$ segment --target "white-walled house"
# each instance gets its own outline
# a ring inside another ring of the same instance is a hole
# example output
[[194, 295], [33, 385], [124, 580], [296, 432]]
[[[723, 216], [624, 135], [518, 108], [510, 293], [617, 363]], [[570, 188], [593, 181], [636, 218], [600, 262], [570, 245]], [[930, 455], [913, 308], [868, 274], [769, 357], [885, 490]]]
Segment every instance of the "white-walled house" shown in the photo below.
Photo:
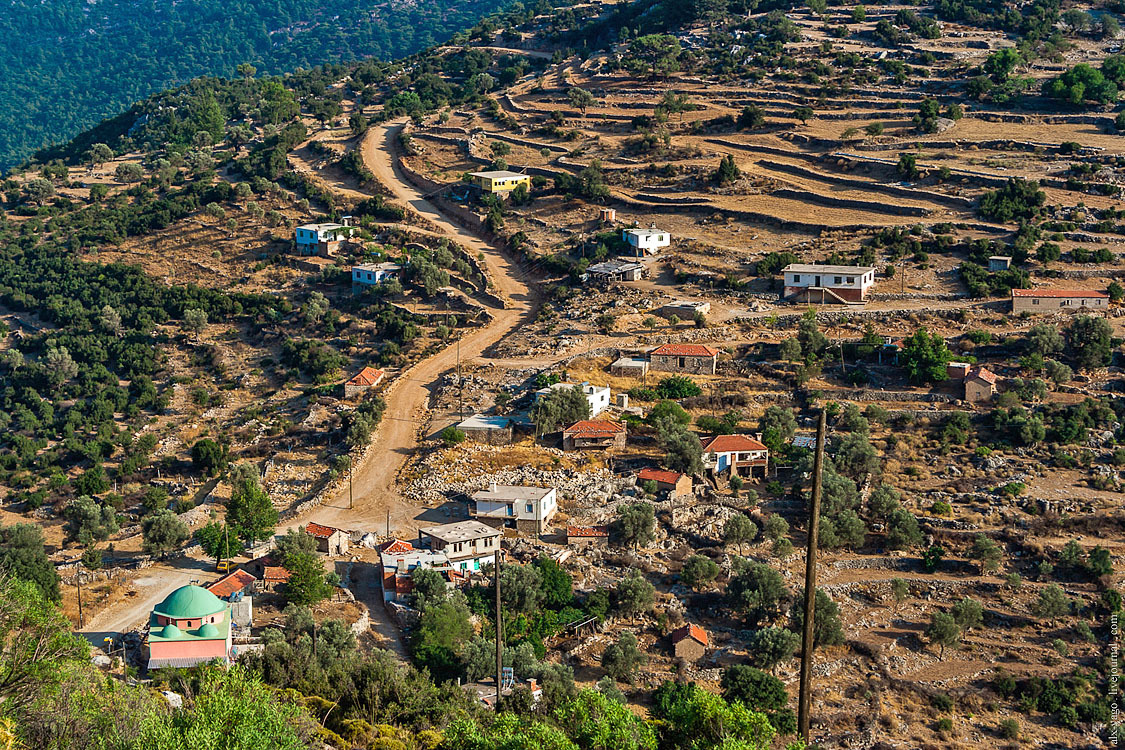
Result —
[[610, 407], [611, 401], [611, 389], [607, 387], [594, 386], [587, 381], [580, 384], [568, 383], [559, 383], [540, 389], [536, 393], [536, 402], [555, 390], [579, 387], [586, 397], [591, 409], [591, 417], [595, 417]]
[[494, 483], [487, 488], [474, 493], [471, 497], [475, 504], [475, 517], [487, 524], [515, 528], [522, 533], [543, 534], [557, 510], [557, 489], [539, 487], [498, 485]]
[[670, 246], [671, 240], [670, 234], [653, 226], [647, 229], [639, 228], [628, 228], [623, 230], [622, 239], [630, 248], [634, 256], [641, 257], [648, 255], [655, 255], [661, 248]]
[[443, 552], [449, 560], [452, 569], [471, 572], [479, 571], [482, 564], [492, 564], [500, 547], [501, 531], [474, 519], [459, 522], [424, 528], [419, 531], [420, 538], [433, 552]]
[[796, 301], [849, 304], [864, 304], [868, 291], [874, 282], [875, 269], [871, 267], [805, 264], [790, 264], [783, 269], [784, 281], [783, 297]]

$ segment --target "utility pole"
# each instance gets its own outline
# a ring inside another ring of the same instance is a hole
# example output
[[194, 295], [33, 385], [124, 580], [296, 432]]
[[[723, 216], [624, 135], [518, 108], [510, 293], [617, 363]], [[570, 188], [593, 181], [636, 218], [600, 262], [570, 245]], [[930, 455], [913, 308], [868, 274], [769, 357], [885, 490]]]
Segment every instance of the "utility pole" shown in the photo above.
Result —
[[459, 421], [464, 421], [463, 410], [463, 383], [461, 378], [460, 359], [460, 338], [458, 338], [456, 344], [457, 374], [459, 394]]
[[390, 511], [389, 506], [386, 512], [386, 523], [387, 535], [390, 539]]
[[500, 541], [497, 539], [497, 549], [494, 560], [495, 615], [496, 635], [496, 700], [494, 708], [498, 713], [500, 706], [502, 690], [502, 666], [503, 662], [502, 639], [502, 619], [500, 585], [500, 560], [501, 554]]
[[354, 474], [354, 466], [349, 458], [349, 510], [353, 508], [353, 503], [354, 501], [353, 496]]
[[79, 612], [79, 628], [84, 628], [84, 623], [83, 606], [81, 589], [82, 579], [82, 571], [80, 566], [76, 572], [76, 576]]
[[804, 621], [800, 675], [798, 725], [799, 734], [806, 744], [809, 742], [809, 734], [811, 691], [811, 667], [814, 643], [815, 608], [816, 594], [816, 563], [817, 543], [822, 483], [822, 469], [824, 450], [826, 415], [825, 410], [821, 408], [818, 421], [813, 476], [813, 485], [808, 524], [805, 587]]

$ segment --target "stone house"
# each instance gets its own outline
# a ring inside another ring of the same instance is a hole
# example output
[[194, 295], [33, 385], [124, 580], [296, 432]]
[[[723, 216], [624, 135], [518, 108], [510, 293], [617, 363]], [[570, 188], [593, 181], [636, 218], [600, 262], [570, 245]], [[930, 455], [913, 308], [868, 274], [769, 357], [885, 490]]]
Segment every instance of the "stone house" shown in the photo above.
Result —
[[608, 546], [609, 540], [609, 527], [605, 525], [582, 526], [578, 525], [567, 525], [567, 544], [572, 546], [585, 547], [593, 546], [602, 547]]
[[309, 522], [305, 527], [305, 531], [316, 540], [318, 551], [329, 555], [348, 555], [350, 544], [350, 535], [345, 531], [313, 522]]
[[699, 344], [665, 344], [652, 350], [649, 354], [650, 368], [654, 371], [697, 374], [715, 374], [717, 367], [718, 350], [710, 346]]
[[1075, 289], [1070, 290], [1060, 289], [1011, 289], [1012, 313], [1033, 313], [1061, 311], [1071, 311], [1106, 310], [1109, 306], [1109, 295], [1103, 292]]
[[650, 481], [656, 484], [658, 493], [666, 493], [670, 498], [685, 497], [692, 495], [692, 479], [690, 475], [651, 467], [646, 467], [637, 474], [637, 485]]
[[670, 637], [675, 656], [688, 662], [694, 663], [703, 658], [709, 646], [708, 636], [702, 628], [693, 624], [686, 624], [673, 632]]
[[624, 448], [626, 441], [626, 428], [623, 423], [604, 420], [582, 420], [568, 427], [563, 430], [563, 450]]
[[353, 398], [361, 395], [371, 388], [379, 384], [385, 378], [385, 371], [367, 366], [349, 380], [344, 383], [344, 394], [345, 398]]
[[997, 376], [985, 367], [978, 367], [971, 370], [963, 381], [964, 393], [964, 400], [970, 403], [989, 402], [997, 392]]
[[510, 417], [498, 415], [475, 414], [457, 424], [457, 429], [464, 433], [467, 439], [492, 445], [502, 445], [511, 444], [513, 437], [513, 421]]

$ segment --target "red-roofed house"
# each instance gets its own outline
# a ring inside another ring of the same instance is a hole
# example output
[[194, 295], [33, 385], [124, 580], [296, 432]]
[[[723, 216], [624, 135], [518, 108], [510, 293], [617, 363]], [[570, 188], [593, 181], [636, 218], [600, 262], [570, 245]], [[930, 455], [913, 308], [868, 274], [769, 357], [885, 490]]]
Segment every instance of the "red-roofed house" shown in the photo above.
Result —
[[261, 585], [264, 590], [272, 592], [276, 591], [278, 586], [287, 582], [291, 575], [290, 571], [283, 567], [277, 566], [266, 566], [264, 570], [262, 578]]
[[989, 401], [996, 394], [998, 377], [985, 367], [974, 367], [963, 380], [964, 394], [964, 400], [971, 403]]
[[257, 578], [246, 570], [239, 569], [232, 572], [208, 586], [207, 590], [220, 599], [228, 599], [233, 594], [245, 590], [257, 581]]
[[359, 396], [369, 389], [379, 384], [385, 376], [385, 371], [367, 366], [344, 384], [344, 394], [345, 398], [349, 398]]
[[709, 645], [708, 636], [702, 628], [693, 624], [687, 624], [671, 633], [671, 640], [676, 657], [691, 662], [697, 662], [704, 656]]
[[692, 480], [689, 475], [650, 467], [646, 467], [637, 474], [637, 484], [649, 481], [656, 482], [657, 491], [667, 493], [671, 498], [690, 496], [692, 492]]
[[414, 550], [414, 546], [409, 542], [401, 539], [394, 538], [381, 544], [378, 548], [381, 553], [385, 553], [393, 555], [397, 555], [407, 553]]
[[624, 448], [626, 439], [626, 426], [620, 422], [604, 420], [582, 420], [571, 425], [563, 430], [563, 450], [589, 449], [605, 449], [613, 447]]
[[609, 539], [609, 527], [605, 525], [582, 526], [574, 525], [567, 525], [567, 543], [576, 546], [607, 546]]
[[1052, 312], [1058, 310], [1085, 310], [1089, 309], [1104, 310], [1109, 307], [1109, 297], [1107, 293], [1090, 290], [1038, 289], [1011, 289], [1012, 313], [1027, 312]]
[[699, 344], [666, 344], [656, 348], [649, 353], [650, 368], [655, 371], [659, 371], [702, 374], [716, 374], [718, 350], [710, 346]]
[[350, 538], [348, 533], [338, 529], [313, 522], [309, 522], [305, 528], [306, 532], [317, 540], [317, 551], [331, 555], [345, 555], [349, 552]]
[[716, 436], [704, 441], [702, 447], [703, 466], [717, 476], [729, 470], [742, 476], [753, 476], [757, 474], [764, 477], [767, 469], [769, 453], [768, 448], [758, 440], [747, 435], [736, 434]]

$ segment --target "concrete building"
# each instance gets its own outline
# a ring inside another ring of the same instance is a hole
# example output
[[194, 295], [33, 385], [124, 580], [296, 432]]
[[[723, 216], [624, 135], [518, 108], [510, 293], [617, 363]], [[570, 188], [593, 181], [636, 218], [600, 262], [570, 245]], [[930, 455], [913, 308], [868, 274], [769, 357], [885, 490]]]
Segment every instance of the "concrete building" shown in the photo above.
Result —
[[656, 371], [697, 374], [716, 374], [718, 350], [710, 346], [699, 344], [666, 344], [656, 348], [649, 352], [649, 360], [651, 369]]
[[474, 183], [484, 192], [492, 195], [505, 196], [520, 185], [524, 185], [529, 191], [531, 187], [531, 179], [529, 175], [504, 170], [500, 171], [492, 171], [473, 172], [469, 175]]
[[871, 267], [831, 265], [790, 264], [783, 269], [784, 283], [783, 298], [787, 300], [814, 303], [863, 304], [866, 300], [868, 291], [874, 282], [875, 269]]
[[661, 307], [658, 312], [663, 317], [670, 318], [674, 316], [682, 320], [694, 320], [696, 313], [705, 315], [709, 314], [711, 309], [711, 304], [707, 302], [688, 300], [676, 300]]
[[709, 640], [705, 631], [699, 626], [692, 624], [686, 624], [671, 634], [670, 638], [675, 656], [679, 659], [694, 663], [703, 658], [709, 646]]
[[464, 433], [467, 439], [493, 445], [502, 445], [511, 444], [513, 437], [513, 430], [512, 419], [506, 416], [477, 414], [457, 424], [457, 429]]
[[580, 388], [585, 396], [590, 406], [591, 417], [596, 417], [611, 406], [611, 388], [592, 385], [588, 381], [580, 384], [568, 383], [558, 383], [536, 391], [536, 402], [552, 392], [561, 389]]
[[143, 646], [148, 668], [153, 669], [165, 667], [185, 668], [215, 660], [229, 664], [232, 648], [230, 606], [205, 588], [189, 585], [176, 589], [151, 611], [149, 631]]
[[1012, 313], [1030, 312], [1028, 313], [1051, 312], [1060, 310], [1069, 311], [1106, 310], [1109, 306], [1109, 297], [1107, 293], [1090, 290], [1040, 289], [1011, 289]]
[[348, 533], [342, 530], [309, 521], [304, 530], [317, 541], [317, 551], [329, 555], [347, 555], [350, 547], [350, 537]]
[[349, 380], [344, 383], [344, 394], [345, 398], [353, 398], [361, 395], [369, 389], [378, 385], [385, 378], [385, 371], [367, 366]]
[[624, 448], [626, 441], [626, 428], [624, 423], [604, 420], [582, 420], [568, 427], [563, 430], [563, 450]]
[[643, 377], [647, 374], [649, 367], [649, 363], [646, 357], [632, 357], [626, 356], [615, 360], [610, 366], [610, 373], [614, 375], [638, 377]]
[[743, 476], [765, 476], [768, 465], [769, 449], [758, 440], [746, 435], [736, 435], [720, 435], [704, 441], [702, 447], [702, 458], [704, 468], [716, 476], [729, 472]]
[[[384, 601], [406, 602], [413, 590], [413, 571], [419, 568], [434, 569], [446, 577], [449, 584], [454, 582], [448, 575], [454, 571], [444, 551], [434, 551], [430, 549], [417, 549], [408, 541], [393, 539], [380, 546], [381, 574], [381, 587]], [[456, 578], [461, 578], [457, 573]]]
[[988, 271], [993, 272], [1008, 270], [1011, 266], [1012, 258], [1009, 256], [1003, 256], [995, 255], [988, 258]]
[[638, 485], [650, 481], [655, 482], [658, 493], [666, 493], [670, 498], [687, 497], [692, 495], [692, 479], [690, 475], [651, 467], [646, 467], [639, 472], [636, 481]]
[[591, 546], [606, 547], [609, 542], [609, 527], [605, 525], [582, 526], [578, 525], [567, 525], [567, 541], [568, 545], [583, 547]]
[[971, 403], [985, 402], [990, 401], [997, 392], [997, 376], [985, 367], [977, 367], [972, 369], [964, 379], [963, 384], [965, 401]]
[[672, 241], [669, 233], [652, 226], [648, 229], [636, 228], [627, 228], [622, 231], [622, 239], [629, 247], [632, 255], [639, 257], [657, 254], [661, 248], [668, 247]]
[[353, 265], [352, 270], [352, 280], [353, 292], [380, 284], [390, 279], [399, 278], [402, 268], [400, 264], [388, 262]]
[[435, 552], [444, 552], [449, 559], [451, 568], [462, 571], [472, 572], [479, 571], [482, 564], [493, 563], [500, 546], [502, 532], [488, 525], [475, 520], [469, 520], [421, 529], [419, 533], [423, 544]]
[[609, 260], [589, 266], [586, 271], [587, 278], [590, 282], [605, 284], [617, 281], [639, 281], [642, 277], [644, 268], [640, 263], [633, 261]]
[[350, 217], [344, 217], [345, 224], [331, 223], [308, 224], [297, 227], [295, 231], [295, 241], [297, 253], [303, 256], [329, 256], [338, 253], [343, 241], [353, 236], [354, 227], [349, 226]]
[[961, 362], [951, 362], [946, 364], [946, 370], [947, 378], [951, 380], [964, 380], [968, 375], [972, 368], [969, 363]]
[[472, 494], [471, 498], [475, 505], [475, 516], [479, 521], [498, 528], [515, 528], [522, 534], [540, 535], [546, 532], [549, 523], [557, 511], [557, 494], [555, 488], [501, 485], [492, 484], [487, 488]]

